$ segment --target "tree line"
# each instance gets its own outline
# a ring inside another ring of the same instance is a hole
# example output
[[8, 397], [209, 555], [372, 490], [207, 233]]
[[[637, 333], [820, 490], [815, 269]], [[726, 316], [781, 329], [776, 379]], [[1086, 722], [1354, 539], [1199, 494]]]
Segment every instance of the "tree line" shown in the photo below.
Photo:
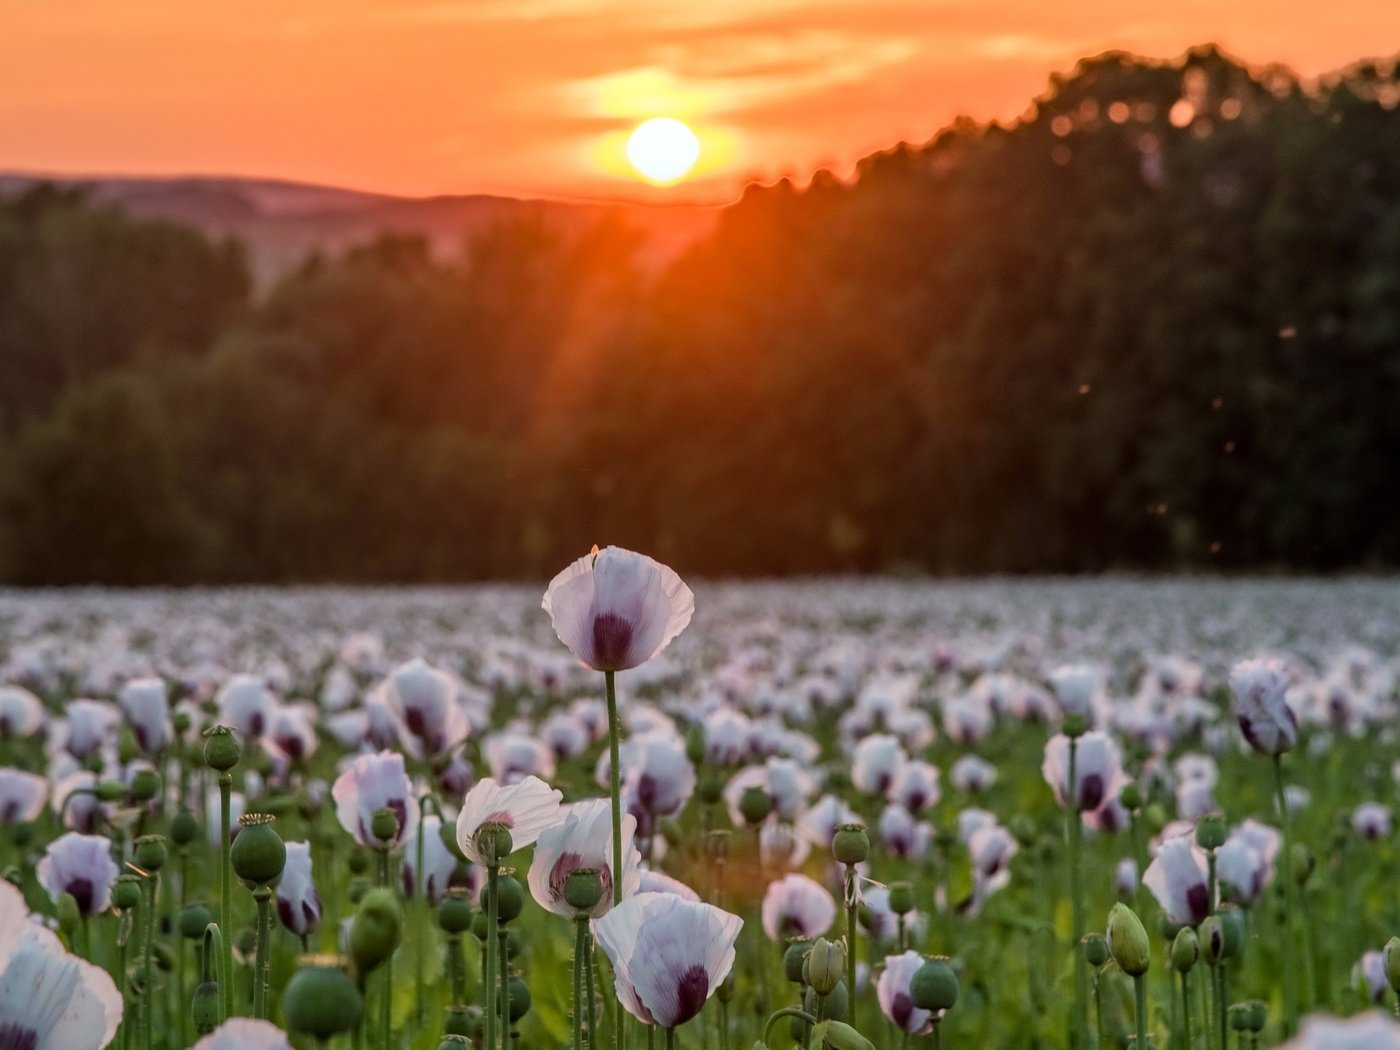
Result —
[[0, 204], [0, 579], [21, 584], [463, 580], [544, 575], [594, 542], [637, 546], [694, 575], [904, 571], [936, 573], [1393, 568], [1400, 560], [1400, 519], [1392, 510], [1400, 463], [1400, 83], [1395, 64], [1361, 63], [1308, 88], [1282, 68], [1251, 69], [1208, 47], [1164, 63], [1114, 53], [1083, 61], [1012, 125], [957, 122], [924, 146], [906, 145], [863, 159], [854, 179], [750, 187], [707, 236], [658, 273], [643, 264], [637, 235], [612, 221], [578, 234], [529, 218], [499, 225], [444, 262], [417, 239], [388, 237], [335, 258], [315, 258], [255, 296], [240, 246], [96, 206], [78, 193], [41, 186]]

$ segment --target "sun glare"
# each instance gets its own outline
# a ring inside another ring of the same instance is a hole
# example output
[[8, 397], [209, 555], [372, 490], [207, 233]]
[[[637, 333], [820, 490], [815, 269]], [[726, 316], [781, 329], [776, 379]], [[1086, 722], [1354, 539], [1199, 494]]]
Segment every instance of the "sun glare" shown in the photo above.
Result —
[[654, 118], [645, 121], [636, 127], [627, 142], [626, 153], [629, 163], [642, 178], [655, 185], [668, 185], [683, 179], [691, 170], [700, 156], [700, 145], [697, 136], [685, 123], [672, 118]]

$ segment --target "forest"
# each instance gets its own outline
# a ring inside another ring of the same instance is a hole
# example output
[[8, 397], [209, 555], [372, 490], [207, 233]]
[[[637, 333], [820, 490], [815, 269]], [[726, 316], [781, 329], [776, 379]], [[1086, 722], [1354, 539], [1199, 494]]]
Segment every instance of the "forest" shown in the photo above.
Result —
[[540, 220], [504, 222], [442, 261], [419, 240], [391, 236], [336, 257], [320, 257], [255, 291], [241, 245], [95, 205], [77, 191], [42, 186], [0, 201], [0, 581], [19, 585], [451, 581], [545, 576], [596, 541], [645, 550], [687, 575], [736, 576], [881, 572], [955, 574], [1127, 571], [1332, 571], [1394, 569], [1400, 556], [1400, 70], [1362, 63], [1312, 85], [1279, 68], [1247, 67], [1209, 46], [1164, 63], [1115, 52], [1081, 62], [1011, 124], [954, 123], [933, 140], [867, 156], [854, 176], [750, 186], [703, 239], [660, 270], [640, 262], [636, 235], [619, 222], [566, 232]]

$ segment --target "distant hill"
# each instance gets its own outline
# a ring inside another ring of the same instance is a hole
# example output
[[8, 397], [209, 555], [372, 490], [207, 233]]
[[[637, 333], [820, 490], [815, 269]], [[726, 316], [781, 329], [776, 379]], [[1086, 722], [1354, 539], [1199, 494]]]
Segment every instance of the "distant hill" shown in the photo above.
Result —
[[712, 228], [720, 208], [700, 205], [660, 205], [516, 198], [478, 194], [411, 198], [277, 180], [229, 177], [50, 177], [26, 173], [0, 173], [0, 196], [13, 194], [42, 181], [88, 188], [95, 202], [113, 204], [138, 217], [165, 219], [198, 228], [214, 237], [233, 237], [245, 243], [256, 280], [262, 287], [316, 252], [336, 254], [388, 232], [426, 237], [436, 254], [445, 257], [459, 252], [470, 237], [495, 223], [530, 216], [577, 230], [609, 217], [619, 217], [643, 236], [643, 264], [663, 265]]

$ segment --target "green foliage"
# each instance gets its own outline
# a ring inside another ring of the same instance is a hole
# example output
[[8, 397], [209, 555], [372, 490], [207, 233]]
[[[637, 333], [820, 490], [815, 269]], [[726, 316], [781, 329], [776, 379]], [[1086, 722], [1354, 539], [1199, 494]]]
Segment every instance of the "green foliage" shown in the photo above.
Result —
[[1167, 64], [1112, 53], [1081, 63], [1011, 128], [958, 122], [922, 148], [904, 146], [863, 160], [857, 180], [753, 188], [720, 215], [714, 232], [661, 272], [647, 265], [631, 232], [609, 223], [583, 231], [526, 219], [497, 227], [445, 262], [419, 240], [392, 237], [301, 268], [253, 306], [238, 252], [167, 225], [137, 222], [49, 189], [0, 205], [0, 419], [12, 436], [0, 455], [9, 482], [0, 563], [16, 581], [432, 580], [543, 573], [593, 539], [639, 547], [694, 572], [753, 574], [904, 569], [961, 572], [1151, 568], [1372, 567], [1400, 561], [1400, 531], [1386, 514], [1400, 426], [1400, 153], [1400, 80], [1394, 70], [1359, 65], [1308, 93], [1280, 70], [1248, 70], [1210, 48]]

